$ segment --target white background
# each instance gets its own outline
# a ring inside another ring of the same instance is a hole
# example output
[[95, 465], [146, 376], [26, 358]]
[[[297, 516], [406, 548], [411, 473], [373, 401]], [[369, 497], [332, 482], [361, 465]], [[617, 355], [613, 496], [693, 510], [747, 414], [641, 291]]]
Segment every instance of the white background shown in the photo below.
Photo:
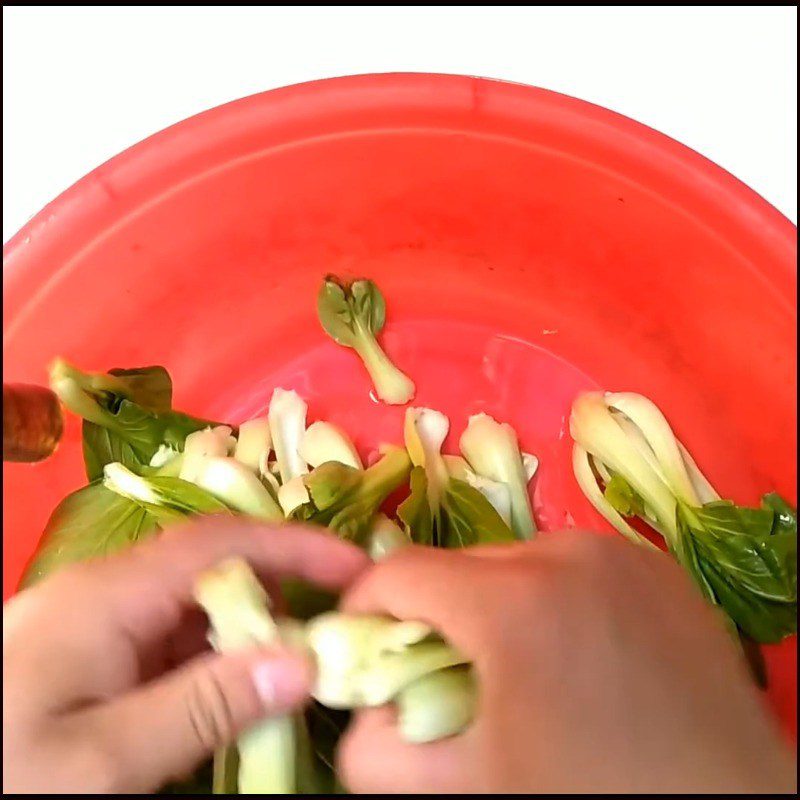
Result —
[[670, 135], [724, 166], [796, 222], [797, 10], [793, 7], [633, 7], [341, 7], [116, 7], [4, 7], [3, 230], [4, 242], [46, 203], [95, 166], [144, 137], [197, 112], [251, 93], [311, 79], [364, 72], [431, 71], [498, 77], [553, 89], [614, 109]]

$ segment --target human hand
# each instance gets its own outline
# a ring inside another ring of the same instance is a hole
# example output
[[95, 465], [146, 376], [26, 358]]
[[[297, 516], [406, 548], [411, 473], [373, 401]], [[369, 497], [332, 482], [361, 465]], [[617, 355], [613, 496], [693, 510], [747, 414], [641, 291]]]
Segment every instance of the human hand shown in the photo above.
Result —
[[473, 725], [460, 736], [421, 746], [400, 741], [391, 707], [360, 711], [338, 750], [340, 775], [350, 790], [369, 793], [564, 792], [796, 792], [796, 772], [790, 755], [760, 701], [742, 660], [714, 613], [671, 559], [613, 538], [567, 533], [541, 535], [535, 543], [457, 551], [405, 549], [366, 572], [343, 598], [344, 610], [427, 621], [474, 662], [479, 684], [479, 705]]
[[14, 597], [3, 609], [3, 789], [8, 792], [136, 793], [154, 791], [170, 781], [186, 777], [206, 756], [263, 717], [288, 712], [307, 700], [314, 675], [305, 655], [283, 649], [259, 650], [233, 655], [204, 654], [207, 620], [191, 600], [195, 575], [231, 554], [246, 557], [275, 597], [275, 580], [292, 575], [331, 589], [343, 588], [370, 562], [362, 552], [328, 534], [292, 527], [272, 529], [255, 524], [211, 518], [170, 531], [121, 555], [76, 566]]

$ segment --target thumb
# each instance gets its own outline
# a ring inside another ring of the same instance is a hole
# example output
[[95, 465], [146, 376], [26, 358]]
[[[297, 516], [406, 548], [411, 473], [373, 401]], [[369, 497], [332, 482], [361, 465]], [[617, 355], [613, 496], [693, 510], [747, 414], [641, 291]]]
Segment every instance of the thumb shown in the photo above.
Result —
[[144, 791], [157, 790], [169, 781], [185, 777], [206, 757], [263, 718], [283, 715], [301, 705], [309, 696], [315, 676], [311, 662], [305, 654], [284, 649], [274, 649], [227, 655], [213, 654], [199, 657], [180, 668], [108, 704], [102, 711], [103, 748], [111, 750], [115, 784]]

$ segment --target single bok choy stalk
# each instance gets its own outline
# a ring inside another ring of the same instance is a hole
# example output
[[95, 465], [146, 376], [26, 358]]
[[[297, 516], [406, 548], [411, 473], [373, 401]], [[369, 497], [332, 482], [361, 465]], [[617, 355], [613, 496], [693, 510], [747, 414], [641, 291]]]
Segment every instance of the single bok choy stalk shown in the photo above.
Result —
[[470, 417], [468, 424], [460, 439], [460, 450], [477, 476], [508, 486], [511, 526], [517, 538], [525, 540], [534, 538], [536, 530], [528, 489], [529, 475], [536, 470], [537, 463], [531, 456], [527, 456], [527, 469], [519, 448], [516, 432], [508, 423], [499, 423], [489, 415], [481, 413]]
[[377, 287], [371, 280], [356, 280], [347, 287], [330, 275], [324, 281], [317, 298], [318, 315], [323, 328], [334, 341], [357, 352], [369, 374], [379, 399], [388, 404], [405, 404], [413, 398], [415, 391], [414, 383], [394, 365], [378, 343], [376, 337], [385, 325], [385, 300]]
[[265, 522], [283, 520], [283, 513], [269, 491], [258, 477], [249, 468], [233, 457], [206, 457], [201, 461], [192, 482], [209, 492], [234, 510]]
[[[232, 558], [201, 574], [195, 582], [194, 597], [209, 617], [211, 629], [209, 639], [213, 647], [220, 652], [227, 653], [276, 643], [280, 640], [279, 629], [270, 613], [268, 596], [249, 566], [244, 560]], [[296, 786], [296, 753], [295, 720], [289, 716], [268, 719], [256, 725], [238, 739], [238, 792], [242, 794], [293, 794]]]
[[270, 424], [268, 418], [255, 418], [242, 423], [239, 427], [234, 453], [235, 458], [256, 473], [260, 472], [272, 449], [272, 440]]
[[411, 464], [406, 452], [400, 448], [387, 446], [379, 460], [364, 471], [333, 461], [325, 462], [302, 478], [310, 500], [304, 504], [297, 506], [292, 515], [293, 519], [303, 520], [329, 527], [345, 538], [361, 541], [369, 532], [376, 514], [385, 499], [408, 480]]
[[309, 466], [315, 468], [326, 462], [337, 462], [356, 469], [363, 469], [363, 463], [352, 441], [343, 429], [329, 422], [323, 421], [318, 421], [313, 423], [305, 430], [299, 450], [300, 455]]
[[482, 543], [497, 543], [513, 541], [514, 535], [503, 518], [505, 489], [488, 481], [482, 486], [470, 482], [471, 470], [453, 457], [442, 455], [441, 450], [449, 429], [449, 420], [443, 413], [425, 408], [409, 408], [406, 412], [404, 430], [405, 445], [414, 468], [411, 475], [411, 491], [409, 497], [398, 507], [398, 514], [408, 533], [417, 543], [452, 547], [459, 547]]
[[288, 517], [296, 507], [309, 501], [302, 477], [308, 473], [308, 465], [299, 453], [306, 430], [307, 405], [294, 390], [275, 388], [270, 403], [268, 417], [272, 443], [275, 453], [280, 479], [280, 486], [277, 493], [279, 503], [284, 514]]

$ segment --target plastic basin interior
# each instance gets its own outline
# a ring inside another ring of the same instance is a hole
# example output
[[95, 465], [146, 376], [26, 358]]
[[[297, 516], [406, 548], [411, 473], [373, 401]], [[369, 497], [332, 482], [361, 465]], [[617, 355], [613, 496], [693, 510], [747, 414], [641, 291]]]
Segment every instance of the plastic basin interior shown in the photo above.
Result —
[[[236, 423], [264, 409], [274, 385], [297, 388], [309, 400], [311, 416], [341, 422], [365, 452], [383, 440], [400, 441], [402, 410], [376, 404], [358, 361], [323, 335], [315, 316], [314, 294], [325, 272], [375, 278], [388, 301], [387, 349], [418, 384], [417, 402], [449, 413], [455, 440], [469, 414], [482, 409], [515, 425], [524, 447], [542, 458], [533, 498], [542, 529], [576, 526], [611, 533], [579, 494], [571, 474], [565, 419], [575, 392], [588, 387], [641, 391], [658, 403], [720, 492], [741, 502], [755, 502], [765, 490], [776, 489], [796, 502], [796, 243], [794, 226], [753, 192], [709, 161], [648, 128], [598, 107], [539, 89], [467, 77], [379, 74], [305, 84], [246, 98], [187, 120], [137, 145], [94, 171], [43, 210], [4, 249], [4, 381], [45, 382], [48, 362], [60, 354], [89, 369], [162, 363], [173, 373], [178, 408]], [[82, 482], [79, 426], [72, 420], [58, 454], [39, 466], [4, 465], [4, 596], [12, 592], [54, 505]], [[796, 639], [766, 649], [770, 680], [768, 698], [791, 736], [796, 732]]]

